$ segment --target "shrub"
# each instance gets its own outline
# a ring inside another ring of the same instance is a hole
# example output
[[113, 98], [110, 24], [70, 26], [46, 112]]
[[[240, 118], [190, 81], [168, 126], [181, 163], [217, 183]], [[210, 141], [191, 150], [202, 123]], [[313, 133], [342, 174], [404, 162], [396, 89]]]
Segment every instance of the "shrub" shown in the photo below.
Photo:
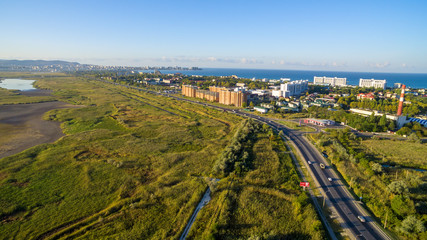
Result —
[[408, 233], [421, 233], [426, 231], [425, 227], [422, 221], [418, 219], [413, 215], [410, 215], [412, 216], [408, 216], [405, 220], [402, 221], [401, 226], [397, 229], [400, 230], [401, 232]]
[[401, 195], [408, 192], [408, 187], [404, 181], [394, 181], [387, 186], [387, 190], [392, 193], [399, 195]]

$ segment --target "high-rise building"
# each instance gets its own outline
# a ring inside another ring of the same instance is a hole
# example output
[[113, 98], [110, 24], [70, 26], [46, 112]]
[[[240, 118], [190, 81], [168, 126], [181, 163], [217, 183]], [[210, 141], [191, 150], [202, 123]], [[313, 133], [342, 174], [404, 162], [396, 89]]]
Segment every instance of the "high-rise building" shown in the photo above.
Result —
[[361, 87], [369, 87], [380, 88], [385, 89], [386, 87], [386, 80], [367, 79], [364, 79], [360, 78], [359, 85]]
[[298, 81], [293, 81], [283, 84], [280, 85], [280, 90], [274, 90], [273, 92], [273, 96], [280, 97], [288, 97], [300, 95], [305, 92], [308, 88], [308, 80], [296, 80]]
[[182, 95], [189, 97], [196, 97], [196, 93], [197, 87], [189, 85], [182, 85]]
[[235, 91], [222, 87], [217, 87], [213, 86], [209, 87], [209, 91], [207, 90], [199, 90], [197, 87], [189, 85], [182, 85], [182, 93], [184, 96], [193, 97], [204, 99], [211, 101], [216, 102], [227, 105], [233, 105], [238, 107], [242, 107], [244, 103], [247, 103], [247, 93], [240, 91]]
[[347, 86], [347, 80], [346, 78], [328, 77], [318, 77], [314, 76], [314, 84], [328, 84], [331, 86]]
[[247, 94], [243, 92], [239, 91], [238, 92], [227, 89], [224, 89], [219, 92], [219, 103], [227, 105], [233, 105], [238, 107], [242, 107], [244, 103], [247, 103]]

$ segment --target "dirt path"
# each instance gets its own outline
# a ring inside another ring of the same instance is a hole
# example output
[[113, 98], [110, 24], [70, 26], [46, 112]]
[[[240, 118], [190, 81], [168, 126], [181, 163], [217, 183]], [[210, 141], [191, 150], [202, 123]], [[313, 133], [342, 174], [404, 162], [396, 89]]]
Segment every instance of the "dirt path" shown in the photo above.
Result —
[[61, 130], [59, 122], [47, 121], [42, 119], [43, 114], [51, 110], [55, 109], [72, 107], [74, 106], [63, 102], [43, 102], [45, 103], [24, 104], [4, 105], [0, 106], [0, 159], [20, 152], [31, 147], [44, 143], [49, 143], [55, 141], [64, 135]]

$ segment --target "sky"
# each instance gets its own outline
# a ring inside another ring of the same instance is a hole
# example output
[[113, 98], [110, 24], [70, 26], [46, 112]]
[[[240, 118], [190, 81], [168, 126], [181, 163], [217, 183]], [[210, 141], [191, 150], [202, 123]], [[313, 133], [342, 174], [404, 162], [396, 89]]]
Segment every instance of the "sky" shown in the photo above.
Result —
[[82, 63], [104, 65], [209, 67], [343, 71], [427, 73], [427, 1], [421, 0], [396, 1], [392, 0], [384, 1], [309, 1], [265, 0], [261, 1], [219, 0], [212, 1], [198, 0], [104, 1], [81, 0], [65, 1], [15, 1], [0, 1], [0, 59], [32, 59], [76, 61]]

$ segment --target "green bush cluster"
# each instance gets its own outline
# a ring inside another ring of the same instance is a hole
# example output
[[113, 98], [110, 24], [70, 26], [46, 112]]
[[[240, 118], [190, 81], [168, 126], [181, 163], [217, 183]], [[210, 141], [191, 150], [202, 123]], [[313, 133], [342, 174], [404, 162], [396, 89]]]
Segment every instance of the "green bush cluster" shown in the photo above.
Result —
[[235, 134], [228, 145], [221, 154], [218, 159], [215, 163], [213, 170], [214, 173], [219, 175], [226, 176], [231, 172], [235, 170], [238, 174], [248, 168], [250, 157], [249, 152], [244, 150], [251, 146], [251, 141], [254, 141], [254, 133], [260, 130], [261, 126], [260, 124], [251, 119], [247, 119], [242, 122], [239, 126]]

